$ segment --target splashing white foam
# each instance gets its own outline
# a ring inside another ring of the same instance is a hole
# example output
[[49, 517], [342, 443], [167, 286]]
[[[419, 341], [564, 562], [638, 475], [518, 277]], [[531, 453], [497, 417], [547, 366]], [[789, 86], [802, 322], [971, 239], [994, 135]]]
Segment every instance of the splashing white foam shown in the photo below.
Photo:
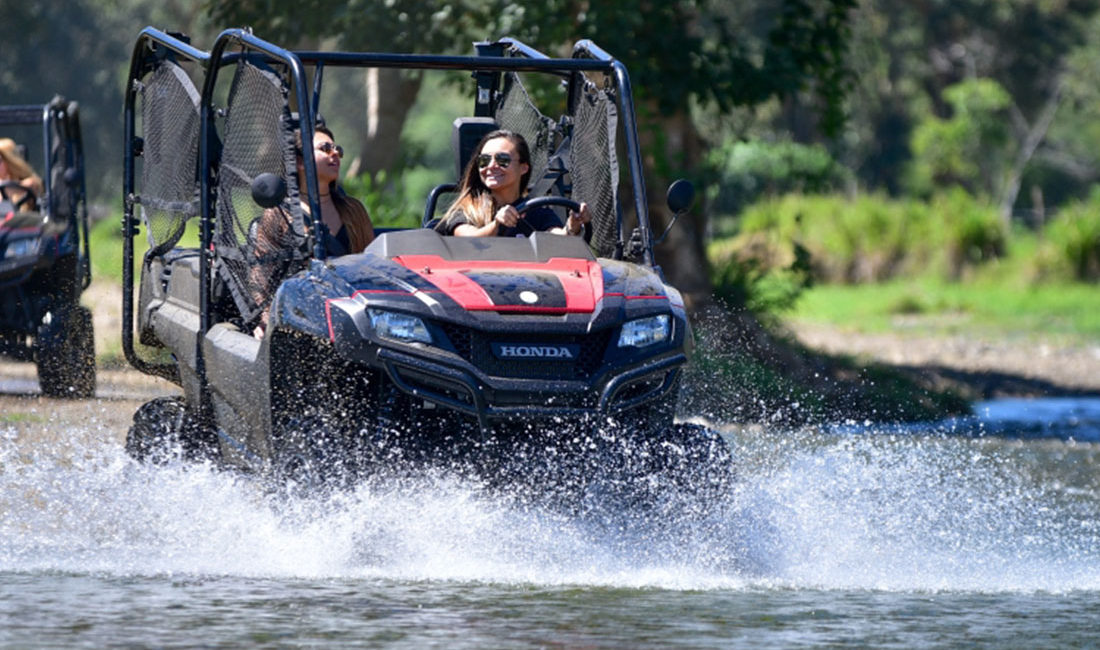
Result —
[[1100, 534], [1096, 492], [1074, 492], [1035, 482], [1018, 448], [959, 438], [850, 437], [772, 433], [733, 436], [741, 474], [728, 502], [709, 519], [676, 518], [674, 510], [661, 519], [608, 516], [576, 517], [487, 492], [474, 480], [441, 472], [412, 480], [375, 480], [325, 498], [275, 498], [253, 479], [203, 466], [144, 466], [130, 460], [117, 445], [91, 444], [75, 449], [20, 452], [9, 437], [0, 441], [0, 571], [159, 575], [163, 574], [480, 581], [500, 583], [569, 584], [686, 589], [738, 589], [761, 584], [799, 587], [904, 590], [1064, 590], [1100, 588]]

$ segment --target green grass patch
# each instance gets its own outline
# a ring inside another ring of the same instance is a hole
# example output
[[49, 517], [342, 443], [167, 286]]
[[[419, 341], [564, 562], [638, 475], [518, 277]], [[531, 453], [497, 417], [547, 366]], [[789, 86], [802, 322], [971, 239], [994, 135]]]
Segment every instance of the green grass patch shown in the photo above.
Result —
[[0, 424], [38, 423], [42, 423], [48, 421], [48, 417], [39, 413], [20, 412], [16, 412], [0, 413]]
[[[96, 222], [89, 230], [89, 239], [92, 273], [92, 277], [97, 280], [110, 280], [121, 284], [122, 273], [123, 241], [121, 226], [121, 216], [116, 215]], [[140, 237], [136, 240], [144, 244], [144, 239]]]
[[[110, 281], [121, 284], [123, 268], [123, 238], [121, 224], [121, 214], [116, 214], [93, 224], [89, 230], [89, 242], [93, 278], [98, 281]], [[141, 259], [149, 247], [145, 229], [141, 228], [134, 240], [134, 262], [135, 282], [140, 271]], [[198, 231], [198, 221], [193, 219], [189, 223], [178, 245], [182, 247], [197, 247], [199, 242]]]
[[879, 332], [902, 329], [919, 333], [938, 334], [979, 333], [1010, 338], [1054, 338], [1070, 343], [1096, 343], [1100, 338], [1100, 291], [1092, 284], [1048, 284], [1033, 286], [993, 283], [951, 283], [926, 279], [857, 286], [820, 285], [805, 291], [787, 316], [788, 320], [830, 324], [857, 332]]

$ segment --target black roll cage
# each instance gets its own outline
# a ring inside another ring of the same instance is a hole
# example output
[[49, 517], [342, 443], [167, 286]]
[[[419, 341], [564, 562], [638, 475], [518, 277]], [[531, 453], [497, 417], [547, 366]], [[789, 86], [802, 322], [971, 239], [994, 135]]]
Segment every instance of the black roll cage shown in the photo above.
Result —
[[[471, 71], [478, 80], [477, 112], [486, 111], [500, 72], [549, 72], [568, 78], [583, 72], [600, 72], [612, 78], [618, 89], [617, 98], [629, 166], [634, 208], [642, 240], [642, 262], [654, 267], [653, 246], [631, 86], [625, 65], [587, 39], [576, 42], [570, 59], [552, 58], [512, 38], [475, 45], [478, 55], [472, 56], [353, 52], [289, 51], [254, 36], [249, 29], [231, 28], [220, 33], [209, 54], [190, 45], [184, 36], [147, 27], [141, 31], [132, 56], [125, 97], [124, 114], [124, 208], [122, 229], [124, 237], [122, 341], [125, 357], [137, 370], [178, 382], [178, 368], [173, 364], [153, 364], [139, 358], [133, 350], [133, 239], [139, 230], [133, 207], [139, 200], [134, 191], [134, 156], [139, 154], [140, 143], [135, 136], [135, 105], [141, 79], [165, 56], [191, 61], [205, 71], [200, 103], [200, 129], [198, 167], [195, 171], [200, 189], [200, 277], [200, 335], [196, 344], [196, 370], [204, 386], [206, 381], [201, 339], [211, 329], [211, 279], [213, 255], [210, 245], [214, 228], [215, 156], [209, 135], [214, 119], [214, 94], [220, 69], [252, 54], [226, 50], [233, 48], [260, 53], [271, 61], [285, 65], [295, 89], [303, 148], [311, 150], [323, 74], [325, 66]], [[311, 215], [321, 215], [314, 157], [304, 156], [307, 192]], [[307, 91], [305, 65], [311, 65], [315, 71], [312, 93]], [[314, 238], [314, 257], [320, 259], [327, 257], [322, 240]], [[570, 101], [579, 84], [569, 83]], [[619, 217], [619, 239], [623, 239], [621, 213]], [[482, 90], [486, 91], [486, 101], [482, 102]]]

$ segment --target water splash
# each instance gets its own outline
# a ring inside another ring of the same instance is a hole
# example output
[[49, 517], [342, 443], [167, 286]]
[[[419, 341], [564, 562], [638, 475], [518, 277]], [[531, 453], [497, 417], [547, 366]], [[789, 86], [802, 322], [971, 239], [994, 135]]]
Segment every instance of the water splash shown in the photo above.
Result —
[[1100, 501], [1100, 483], [1079, 471], [1082, 463], [1095, 473], [1098, 449], [1044, 443], [1037, 446], [1004, 439], [962, 438], [953, 431], [914, 436], [890, 434], [840, 437], [813, 433], [775, 435], [766, 459], [753, 475], [744, 477], [739, 503], [765, 516], [771, 527], [756, 537], [757, 555], [767, 558], [770, 579], [793, 585], [843, 589], [1002, 591], [1100, 589]]
[[275, 498], [255, 480], [205, 466], [144, 466], [131, 461], [116, 444], [89, 442], [75, 447], [20, 450], [12, 433], [0, 439], [0, 571], [165, 575], [481, 581], [490, 583], [710, 589], [740, 589], [764, 586], [886, 590], [1061, 591], [1100, 589], [1100, 486], [1094, 477], [1100, 453], [1086, 445], [1037, 448], [1021, 442], [940, 435], [839, 436], [822, 432], [730, 431], [740, 475], [727, 500], [708, 517], [678, 517], [674, 507], [660, 517], [576, 516], [486, 491], [475, 479], [441, 471], [412, 480], [378, 480], [326, 497]]

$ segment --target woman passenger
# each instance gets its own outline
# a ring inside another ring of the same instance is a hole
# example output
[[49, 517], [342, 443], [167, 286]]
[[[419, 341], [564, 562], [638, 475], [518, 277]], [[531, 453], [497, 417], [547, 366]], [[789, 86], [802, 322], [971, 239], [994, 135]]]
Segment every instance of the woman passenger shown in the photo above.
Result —
[[[346, 194], [338, 184], [343, 150], [335, 141], [332, 131], [323, 125], [317, 125], [313, 137], [313, 152], [319, 196], [325, 249], [330, 257], [362, 252], [374, 238], [373, 226], [366, 208], [359, 200]], [[254, 254], [257, 261], [252, 268], [251, 281], [255, 289], [254, 298], [263, 308], [258, 336], [266, 326], [270, 300], [281, 281], [299, 269], [292, 268], [293, 258], [288, 249], [301, 246], [302, 242], [292, 227], [291, 215], [282, 207], [266, 209], [259, 221], [254, 238]], [[309, 215], [309, 206], [306, 199], [305, 168], [301, 131], [296, 132], [297, 171], [300, 202], [303, 213]]]

